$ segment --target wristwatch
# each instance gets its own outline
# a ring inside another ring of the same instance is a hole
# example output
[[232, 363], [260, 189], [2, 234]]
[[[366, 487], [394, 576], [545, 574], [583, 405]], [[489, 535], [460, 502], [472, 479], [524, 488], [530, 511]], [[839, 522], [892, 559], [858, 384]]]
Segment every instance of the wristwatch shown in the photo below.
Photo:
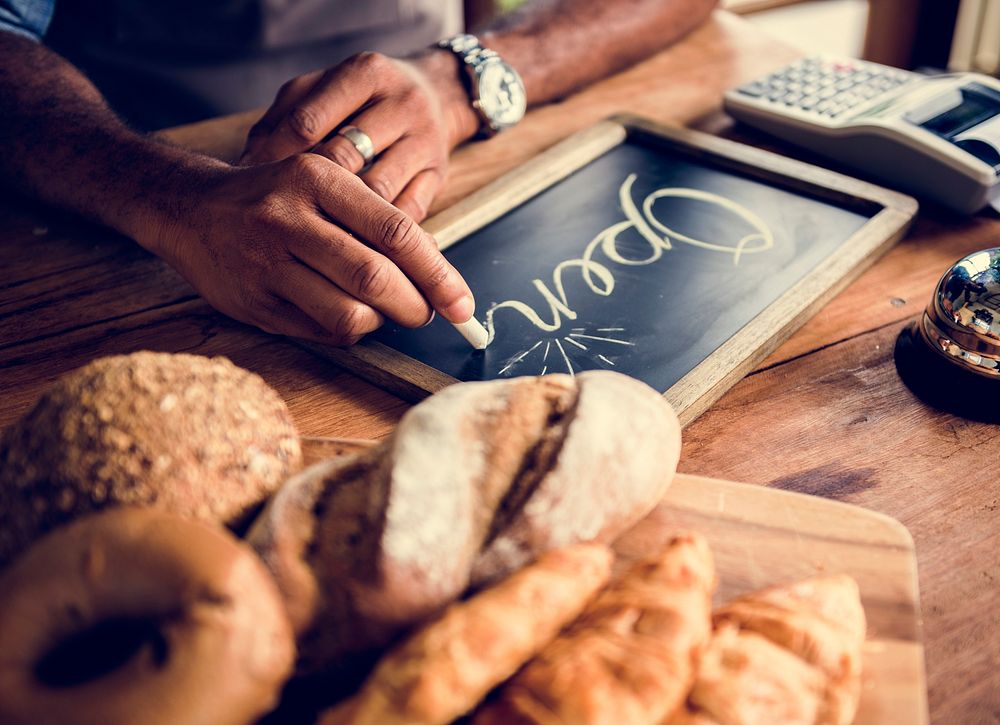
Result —
[[491, 136], [518, 123], [523, 118], [526, 108], [526, 95], [523, 82], [518, 72], [495, 52], [482, 46], [478, 38], [470, 34], [461, 34], [439, 41], [438, 47], [452, 51], [464, 63], [467, 73], [463, 74], [467, 81], [467, 87], [473, 107], [481, 118], [480, 133], [485, 136]]

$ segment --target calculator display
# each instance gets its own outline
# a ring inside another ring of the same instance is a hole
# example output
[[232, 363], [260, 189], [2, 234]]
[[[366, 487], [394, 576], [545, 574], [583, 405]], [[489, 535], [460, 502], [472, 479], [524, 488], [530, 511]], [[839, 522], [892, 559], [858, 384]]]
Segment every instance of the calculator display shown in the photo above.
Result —
[[1000, 110], [1000, 95], [994, 91], [978, 84], [973, 83], [961, 89], [963, 100], [959, 105], [919, 125], [923, 128], [943, 138], [950, 139], [966, 130], [983, 122], [997, 115]]

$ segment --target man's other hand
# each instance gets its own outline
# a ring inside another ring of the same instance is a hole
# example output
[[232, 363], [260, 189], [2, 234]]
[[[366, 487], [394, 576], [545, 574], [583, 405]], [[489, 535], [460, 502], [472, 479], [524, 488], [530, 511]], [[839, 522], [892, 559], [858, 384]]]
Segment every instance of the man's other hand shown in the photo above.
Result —
[[[445, 179], [449, 150], [476, 131], [477, 121], [459, 77], [457, 64], [451, 52], [430, 51], [410, 61], [397, 60], [377, 53], [361, 53], [330, 69], [300, 76], [286, 83], [262, 118], [251, 128], [240, 164], [254, 164], [279, 160], [307, 151], [323, 156], [360, 177], [370, 189], [420, 222]], [[371, 138], [376, 156], [369, 168], [363, 170], [363, 157], [348, 139], [334, 132], [345, 124], [357, 127]]]
[[171, 221], [153, 230], [157, 241], [149, 246], [179, 270], [213, 306], [228, 315], [267, 331], [338, 345], [349, 345], [380, 326], [386, 316], [405, 327], [419, 327], [430, 321], [433, 308], [451, 322], [464, 322], [472, 315], [474, 303], [469, 288], [455, 268], [441, 254], [434, 239], [412, 219], [372, 192], [357, 176], [318, 154], [298, 154], [281, 161], [256, 166], [215, 168], [196, 189], [186, 189], [171, 212], [160, 217]]

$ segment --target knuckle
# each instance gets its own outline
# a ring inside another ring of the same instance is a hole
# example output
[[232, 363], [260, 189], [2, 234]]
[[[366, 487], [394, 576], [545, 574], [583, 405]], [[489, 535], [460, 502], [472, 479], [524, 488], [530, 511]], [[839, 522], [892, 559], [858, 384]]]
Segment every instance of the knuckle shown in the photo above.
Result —
[[378, 241], [382, 249], [390, 256], [405, 256], [418, 250], [423, 244], [423, 234], [416, 222], [404, 214], [396, 212], [383, 221]]
[[339, 137], [332, 140], [324, 149], [324, 155], [336, 164], [346, 169], [351, 169], [357, 167], [360, 159], [360, 155], [348, 142], [340, 140]]
[[352, 63], [362, 69], [369, 70], [376, 70], [383, 65], [385, 58], [382, 54], [374, 51], [362, 51], [351, 58]]
[[288, 166], [292, 184], [305, 184], [310, 185], [323, 179], [328, 171], [328, 164], [327, 160], [315, 154], [303, 153], [292, 157]]
[[388, 289], [391, 283], [391, 274], [388, 265], [378, 258], [369, 258], [356, 267], [352, 274], [352, 285], [362, 298], [373, 300], [382, 297]]
[[396, 185], [386, 177], [382, 175], [369, 175], [366, 179], [367, 185], [380, 197], [388, 201], [393, 200], [397, 195], [397, 190]]
[[281, 85], [276, 95], [276, 99], [284, 99], [291, 93], [294, 91], [298, 83], [298, 78], [292, 78]]
[[444, 284], [451, 277], [451, 269], [449, 264], [444, 258], [439, 255], [437, 259], [433, 261], [424, 278], [424, 286], [428, 288], [436, 288]]
[[307, 105], [297, 105], [290, 112], [287, 118], [287, 125], [292, 134], [300, 140], [309, 143], [315, 143], [319, 141], [323, 134], [320, 117], [312, 107]]
[[346, 305], [334, 315], [331, 333], [344, 344], [350, 344], [348, 341], [357, 339], [368, 331], [365, 326], [365, 307], [359, 303]]

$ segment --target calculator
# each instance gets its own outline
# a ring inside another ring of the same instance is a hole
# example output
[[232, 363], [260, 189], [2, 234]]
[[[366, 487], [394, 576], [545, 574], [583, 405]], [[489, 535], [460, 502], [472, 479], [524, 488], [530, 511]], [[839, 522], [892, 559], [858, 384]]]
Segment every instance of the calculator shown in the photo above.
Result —
[[807, 58], [725, 93], [724, 106], [735, 119], [850, 166], [892, 187], [940, 203], [962, 213], [974, 213], [988, 204], [1000, 205], [1000, 80], [980, 74], [968, 73], [928, 76], [865, 61], [824, 56]]

